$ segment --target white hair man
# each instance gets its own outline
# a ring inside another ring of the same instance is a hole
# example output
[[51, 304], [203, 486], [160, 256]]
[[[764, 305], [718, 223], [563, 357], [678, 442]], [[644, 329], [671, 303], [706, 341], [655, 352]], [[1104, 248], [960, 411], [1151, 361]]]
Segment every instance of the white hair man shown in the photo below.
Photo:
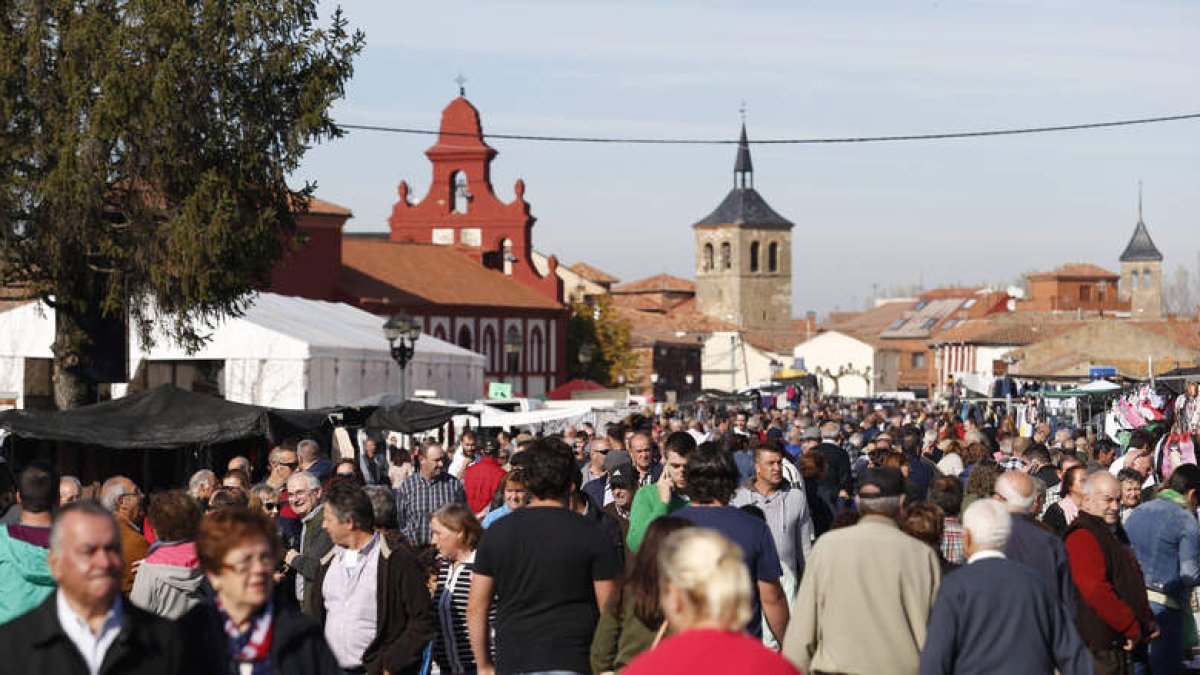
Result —
[[82, 486], [81, 482], [76, 476], [70, 475], [62, 475], [59, 481], [59, 508], [64, 507], [81, 499], [82, 495]]
[[25, 673], [184, 673], [182, 638], [173, 623], [155, 616], [122, 600], [120, 590], [123, 569], [120, 528], [112, 513], [89, 499], [68, 505], [58, 515], [50, 532], [47, 562], [58, 589], [33, 610], [0, 627], [0, 651], [4, 656], [4, 672]]
[[217, 480], [214, 472], [207, 469], [202, 469], [193, 473], [188, 482], [188, 494], [206, 506], [216, 486]]
[[323, 494], [320, 480], [314, 475], [306, 471], [300, 471], [291, 475], [287, 482], [290, 504], [301, 523], [301, 532], [284, 556], [286, 565], [296, 572], [295, 585], [297, 598], [302, 608], [309, 608], [308, 597], [312, 594], [311, 584], [316, 578], [321, 565], [321, 559], [334, 547], [329, 534], [322, 528], [323, 510]]
[[101, 488], [101, 504], [116, 516], [119, 527], [121, 545], [125, 561], [124, 574], [121, 591], [126, 595], [131, 592], [136, 571], [134, 563], [144, 559], [148, 553], [149, 545], [142, 532], [142, 521], [144, 514], [144, 495], [138, 486], [129, 478], [122, 476], [115, 476], [105, 481]]
[[994, 488], [994, 498], [1004, 504], [1011, 517], [1011, 534], [1004, 551], [1008, 559], [1026, 565], [1051, 586], [1070, 617], [1075, 615], [1077, 600], [1076, 591], [1066, 550], [1061, 540], [1034, 521], [1032, 515], [1037, 500], [1036, 479], [1021, 471], [1008, 471], [997, 478]]
[[1028, 567], [1006, 558], [1004, 551], [1012, 530], [1011, 518], [1005, 504], [993, 499], [980, 499], [970, 505], [963, 516], [964, 543], [969, 563], [944, 580], [930, 616], [928, 635], [920, 661], [920, 675], [937, 675], [1009, 672], [1052, 674], [1057, 670], [1065, 675], [1092, 673], [1091, 660], [1068, 614], [1049, 587]]
[[1119, 523], [1120, 485], [1108, 472], [1100, 471], [1088, 475], [1082, 482], [1084, 500], [1080, 512], [1067, 530], [1065, 542], [1074, 582], [1079, 591], [1080, 602], [1077, 609], [1076, 624], [1082, 638], [1092, 654], [1096, 673], [1123, 673], [1128, 651], [1157, 639], [1159, 630], [1150, 607], [1144, 581], [1136, 560], [1111, 529]]

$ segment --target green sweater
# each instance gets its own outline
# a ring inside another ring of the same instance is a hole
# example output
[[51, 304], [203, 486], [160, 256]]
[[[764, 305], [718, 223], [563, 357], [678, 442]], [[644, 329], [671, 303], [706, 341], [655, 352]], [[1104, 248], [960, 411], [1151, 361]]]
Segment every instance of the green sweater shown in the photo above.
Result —
[[659, 626], [648, 627], [637, 618], [633, 611], [634, 598], [632, 593], [624, 595], [619, 617], [615, 616], [610, 608], [601, 613], [591, 646], [590, 661], [593, 673], [601, 673], [610, 671], [619, 672], [638, 655], [650, 648], [653, 642]]
[[629, 529], [627, 538], [628, 550], [631, 554], [636, 553], [645, 535], [646, 530], [651, 522], [657, 518], [671, 513], [687, 505], [688, 501], [681, 495], [672, 491], [670, 503], [663, 503], [659, 495], [657, 484], [652, 484], [640, 488], [636, 494], [631, 507]]

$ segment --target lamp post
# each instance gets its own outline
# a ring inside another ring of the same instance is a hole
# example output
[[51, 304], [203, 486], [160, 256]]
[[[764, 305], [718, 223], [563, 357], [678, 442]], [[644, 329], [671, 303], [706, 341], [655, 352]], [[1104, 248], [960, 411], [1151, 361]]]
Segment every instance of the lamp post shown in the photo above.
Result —
[[589, 379], [589, 366], [593, 359], [593, 346], [589, 343], [584, 343], [579, 348], [577, 357], [581, 368], [582, 379], [586, 383]]
[[421, 327], [411, 315], [402, 310], [389, 318], [383, 326], [383, 332], [389, 344], [391, 356], [400, 369], [401, 381], [400, 394], [407, 399], [405, 376], [405, 368], [414, 355], [416, 343], [421, 333]]

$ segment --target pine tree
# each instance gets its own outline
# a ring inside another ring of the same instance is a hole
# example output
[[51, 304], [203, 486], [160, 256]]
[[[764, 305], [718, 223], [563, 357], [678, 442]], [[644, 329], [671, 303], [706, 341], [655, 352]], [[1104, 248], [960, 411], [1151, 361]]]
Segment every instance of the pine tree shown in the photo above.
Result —
[[365, 37], [349, 30], [339, 9], [326, 27], [319, 26], [315, 0], [6, 0], [0, 15], [0, 279], [55, 308], [54, 375], [56, 401], [61, 409], [94, 400], [96, 383], [87, 376], [101, 321], [128, 318], [146, 345], [156, 324], [181, 345], [199, 347], [206, 325], [244, 311], [249, 291], [262, 286], [296, 234], [295, 212], [304, 210], [314, 185], [291, 189], [286, 181], [312, 143], [341, 134], [329, 114], [331, 104], [341, 96]]

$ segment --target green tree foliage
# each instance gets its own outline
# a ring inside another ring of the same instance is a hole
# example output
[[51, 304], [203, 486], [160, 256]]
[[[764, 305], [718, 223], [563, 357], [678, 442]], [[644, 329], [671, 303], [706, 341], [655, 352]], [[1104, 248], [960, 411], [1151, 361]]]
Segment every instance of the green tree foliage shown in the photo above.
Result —
[[[622, 374], [628, 380], [635, 371], [637, 363], [636, 355], [631, 351], [630, 326], [617, 315], [608, 296], [601, 296], [590, 302], [572, 303], [572, 315], [569, 322], [567, 339], [568, 369], [572, 376], [593, 381], [606, 386], [612, 386]], [[578, 361], [579, 348], [585, 344], [591, 344], [593, 353], [592, 360], [586, 367]]]
[[295, 212], [304, 210], [314, 185], [291, 190], [285, 180], [312, 143], [341, 134], [329, 114], [331, 104], [342, 96], [364, 37], [350, 32], [339, 10], [326, 27], [319, 26], [315, 0], [6, 0], [0, 12], [0, 261], [4, 285], [18, 286], [55, 308], [58, 322], [54, 347], [56, 399], [61, 408], [88, 401], [95, 389], [82, 379], [95, 317], [128, 317], [148, 345], [155, 325], [185, 347], [197, 348], [214, 320], [243, 312], [248, 292], [264, 284], [296, 233]]

